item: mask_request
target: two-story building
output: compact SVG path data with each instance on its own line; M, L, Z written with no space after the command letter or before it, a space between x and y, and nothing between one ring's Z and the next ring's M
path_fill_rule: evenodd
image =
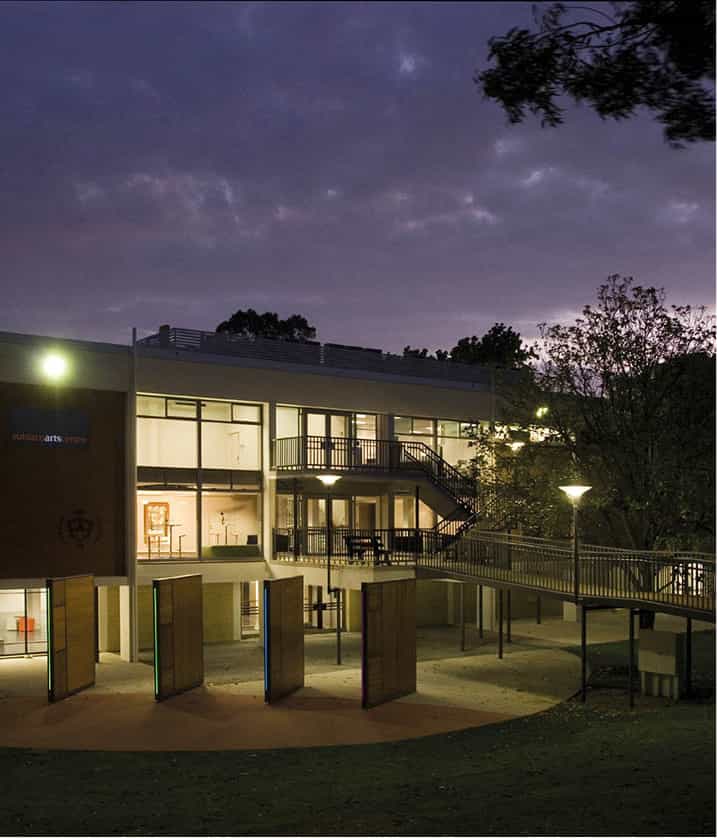
M471 458L470 427L494 417L497 397L490 369L338 345L255 339L163 327L156 334L126 346L0 333L0 442L3 488L0 523L3 540L0 578L0 654L38 653L45 650L44 584L47 577L92 572L97 583L99 647L132 660L152 642L150 580L195 571L203 575L206 642L230 642L260 629L259 583L267 576L304 575L306 624L328 627L336 618L335 600L327 595L327 564L331 564L331 583L343 592L340 620L347 630L359 629L361 581L412 575L423 552L443 548L477 522L475 484L455 467ZM454 584L422 581L418 585L419 622L451 622Z

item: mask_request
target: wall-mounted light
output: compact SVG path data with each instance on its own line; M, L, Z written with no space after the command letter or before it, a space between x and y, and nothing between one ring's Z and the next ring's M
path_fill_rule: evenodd
M40 370L44 378L54 382L58 382L65 378L69 370L69 365L67 359L62 355L54 351L43 356L40 362Z
M337 481L341 479L341 475L331 474L322 474L317 477L325 486L330 487L334 485Z

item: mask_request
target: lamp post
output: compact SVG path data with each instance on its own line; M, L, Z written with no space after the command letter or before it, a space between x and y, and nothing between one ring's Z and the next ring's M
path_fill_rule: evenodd
M341 477L341 475L333 474L322 474L317 476L327 489L326 500L327 569L327 592L329 595L334 594L336 601L336 659L337 665L341 665L341 631L340 618L341 614L340 587L332 588L331 583L332 528L331 515L332 511L331 506L331 494L330 489Z
M574 596L577 604L579 597L580 584L579 563L578 530L578 509L580 501L583 495L593 487L582 485L564 485L559 487L571 501L573 509L573 552L574 574Z

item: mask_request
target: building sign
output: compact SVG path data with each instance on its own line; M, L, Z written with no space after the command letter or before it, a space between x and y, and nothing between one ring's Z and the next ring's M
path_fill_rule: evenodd
M10 418L10 437L12 442L23 444L41 445L53 447L86 447L89 441L89 420L86 412L75 410L52 410L33 408L12 408Z

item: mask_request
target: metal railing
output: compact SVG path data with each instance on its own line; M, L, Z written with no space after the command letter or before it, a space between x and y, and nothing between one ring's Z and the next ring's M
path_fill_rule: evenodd
M423 358L407 357L386 353L380 350L334 344L322 344L318 342L252 337L180 328L161 327L159 332L138 340L139 346L209 354L226 355L264 361L324 367L329 369L348 370L448 381L488 390L491 386L491 372L488 368L472 364ZM511 375L511 370L501 370L502 375Z
M389 565L414 566L434 534L432 529L397 528L389 529L364 529L341 527L330 527L332 564L364 566ZM329 530L325 527L305 527L301 528L274 528L274 558L278 560L314 564L326 564ZM350 541L367 541L378 538L377 545L389 554L376 553L372 546L362 546L360 550L350 550Z
M498 533L481 532L464 536L445 549L438 545L423 551L417 566L483 582L501 584L574 597L576 592L579 600L650 606L714 619L715 597L715 556L693 552L632 551L586 544L580 546L578 567L576 567L570 543Z
M274 440L274 466L279 471L314 471L325 470L348 471L419 471L426 475L432 482L451 496L456 503L472 514L476 509L476 488L474 480L463 475L424 443L393 440L380 440L345 437L310 436L279 438Z

